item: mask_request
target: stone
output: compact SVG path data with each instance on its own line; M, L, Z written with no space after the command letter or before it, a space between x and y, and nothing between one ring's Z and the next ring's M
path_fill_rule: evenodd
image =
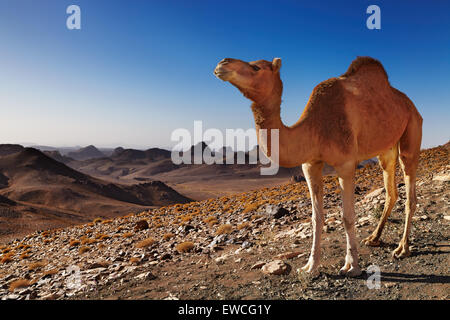
M368 194L363 198L365 199L370 199L380 195L383 192L384 188L380 188L378 189L377 189Z
M282 207L275 205L270 205L266 207L266 213L271 217L275 219L278 219L282 217L290 214L290 212L286 209Z
M279 260L286 259L290 259L303 256L307 254L306 252L296 251L292 252L287 252L280 254L275 257L275 259Z
M172 258L172 255L168 253L166 253L162 255L160 259L163 260L168 260Z
M149 225L147 221L145 220L139 220L138 222L137 220L134 230L137 231L141 231L149 228Z
M195 227L191 225L190 225L185 225L184 228L184 233L190 233L188 232L195 229Z
M150 272L145 272L140 274L136 276L135 275L135 279L142 280L152 280L156 279L156 276L154 275Z
M288 274L290 271L290 266L281 260L274 260L264 265L261 269L263 273L270 275L281 275Z
M450 174L439 174L441 175L437 175L433 177L433 181L441 181L443 182L450 181Z
M251 268L251 270L260 269L267 263L263 261L260 261L251 266L250 270Z

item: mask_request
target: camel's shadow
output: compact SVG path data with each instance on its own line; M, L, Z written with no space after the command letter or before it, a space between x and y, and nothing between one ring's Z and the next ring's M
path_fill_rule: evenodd
M450 276L441 275L425 274L411 274L392 272L381 272L380 277L381 283L385 282L406 283L427 283L450 284ZM333 274L327 274L327 277L334 280L347 278L345 276ZM364 271L361 275L354 279L367 280L371 275Z
M450 284L450 276L439 275L427 274L407 274L403 273L385 272L381 272L381 282L397 282L401 283L405 282L414 283L429 283Z

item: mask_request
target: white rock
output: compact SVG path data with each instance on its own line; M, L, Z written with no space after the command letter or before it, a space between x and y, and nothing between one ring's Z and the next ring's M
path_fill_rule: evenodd
M433 177L433 180L436 181L450 181L450 174L439 174L441 175L437 175Z
M380 188L378 189L377 189L370 193L365 196L364 199L370 199L375 197L381 194L384 188Z
M261 269L263 273L271 275L278 275L287 274L289 271L289 265L284 262L281 260L274 260L264 265Z

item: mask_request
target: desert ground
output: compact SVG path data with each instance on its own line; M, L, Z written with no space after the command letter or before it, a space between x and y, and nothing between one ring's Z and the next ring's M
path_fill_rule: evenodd
M70 227L35 232L3 244L0 268L0 298L5 299L421 299L437 299L448 300L450 296L449 230L450 184L449 142L447 145L421 151L417 183L418 205L413 221L410 256L401 260L392 259L391 254L403 232L405 195L401 172L398 167L396 181L399 191L399 198L383 234L381 247L360 247L360 264L365 272L357 278L338 277L338 270L344 264L345 236L341 220L340 193L336 177L325 177L325 196L326 224L324 228L320 274L314 278L297 271L307 260L311 243L311 206L305 181L183 204L168 205L113 219L97 219L88 223ZM357 186L355 190L357 221L357 236L360 241L371 233L380 215L384 201L382 173L378 165L370 163L357 171ZM379 288L368 288L367 281L373 264L381 271Z

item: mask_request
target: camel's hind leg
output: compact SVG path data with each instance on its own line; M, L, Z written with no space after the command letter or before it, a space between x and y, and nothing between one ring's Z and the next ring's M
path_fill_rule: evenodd
M398 197L397 189L395 183L395 172L398 154L398 145L396 144L390 149L386 152L380 155L378 158L383 171L384 184L386 192L386 198L383 212L378 224L376 228L370 236L363 240L363 243L370 246L380 246L380 239L383 229L388 218L395 204Z
M405 132L400 140L399 147L400 163L404 173L406 195L405 212L405 226L403 236L397 248L393 252L393 256L396 258L402 258L407 256L410 254L409 247L409 237L412 217L416 209L417 200L416 195L416 173L419 159L421 142L422 128L422 119L419 117L413 117L410 121Z

